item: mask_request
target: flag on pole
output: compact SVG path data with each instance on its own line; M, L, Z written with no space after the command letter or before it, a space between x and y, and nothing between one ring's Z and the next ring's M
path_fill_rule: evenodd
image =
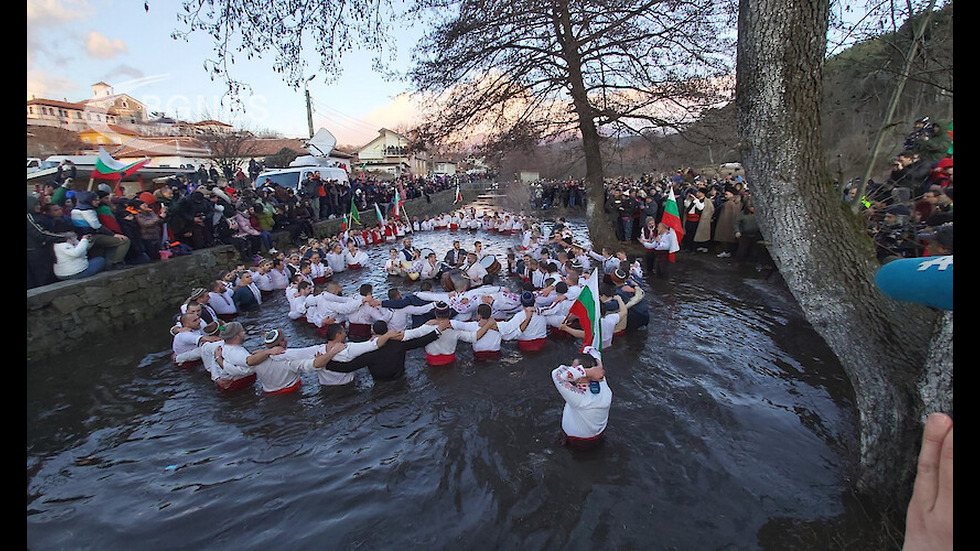
M385 220L381 212L379 205L378 205L376 201L374 204L378 221L379 224L384 225L386 224Z
M360 225L359 217L359 213L354 201L353 196L351 200L350 213L350 220L351 224L356 224Z
M399 192L396 188L394 198L394 207L393 214L396 219L400 219L402 212L402 201Z
M674 230L678 244L683 240L683 224L680 217L678 207L672 186L670 186L670 192L664 208L664 212L661 219L662 222Z
M462 197L459 184L458 185L457 183L455 196L453 204L456 204L462 202Z
M342 233L347 231L348 229L348 216L349 215L345 214L343 216L341 230Z
M130 176L149 163L152 159L148 158L129 164L118 161L112 157L100 145L98 156L91 177L95 179L101 179L113 181L118 181L125 177Z
M602 345L601 324L601 306L598 287L599 282L598 269L594 269L569 311L570 314L576 316L584 332L583 345L583 350L590 346L601 354Z

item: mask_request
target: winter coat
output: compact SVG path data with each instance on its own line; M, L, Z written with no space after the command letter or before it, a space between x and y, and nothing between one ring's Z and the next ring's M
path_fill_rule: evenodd
M714 237L715 241L723 243L732 243L736 242L735 233L736 220L742 209L741 196L735 195L724 203L718 216Z
M714 212L714 204L710 199L706 198L704 202L704 206L693 240L698 243L702 243L711 241L712 237L711 231Z

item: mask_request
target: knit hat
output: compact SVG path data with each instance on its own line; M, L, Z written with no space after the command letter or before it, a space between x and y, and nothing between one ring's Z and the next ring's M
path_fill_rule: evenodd
M191 292L189 298L191 301L196 300L209 293L205 288L194 288Z
M435 315L438 317L449 317L451 312L450 306L444 301L440 301L435 304Z
M523 307L529 307L535 305L535 298L533 293L529 291L526 291L521 294L520 298L520 302Z
M233 337L244 331L241 322L231 322L222 328L220 335L222 339L228 339Z
M264 333L263 338L263 343L267 345L273 344L279 340L281 335L280 331L277 329L273 329Z
M138 199L144 203L151 205L157 203L158 199L151 193L147 192L143 192L138 195Z

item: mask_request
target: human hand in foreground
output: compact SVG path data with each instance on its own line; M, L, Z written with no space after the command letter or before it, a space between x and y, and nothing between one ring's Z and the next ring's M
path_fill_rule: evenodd
M903 551L932 551L953 549L953 421L949 416L939 413L933 413L926 420L913 492L907 511L906 522L906 532Z

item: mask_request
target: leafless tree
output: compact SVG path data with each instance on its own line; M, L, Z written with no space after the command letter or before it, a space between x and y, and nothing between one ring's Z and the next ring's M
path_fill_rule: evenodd
M576 136L582 142L589 196L587 219L593 238L614 235L601 209L604 203L602 136L621 130L636 132L646 127L679 128L693 120L695 113L725 100L725 77L730 76L733 38L727 30L734 11L731 3L696 0L678 1L650 0L520 0L468 0L460 1L422 0L416 11L428 17L432 28L416 49L414 66L409 75L419 93L431 98L432 114L421 126L420 134L439 142L481 139L491 151L526 147L530 144Z

